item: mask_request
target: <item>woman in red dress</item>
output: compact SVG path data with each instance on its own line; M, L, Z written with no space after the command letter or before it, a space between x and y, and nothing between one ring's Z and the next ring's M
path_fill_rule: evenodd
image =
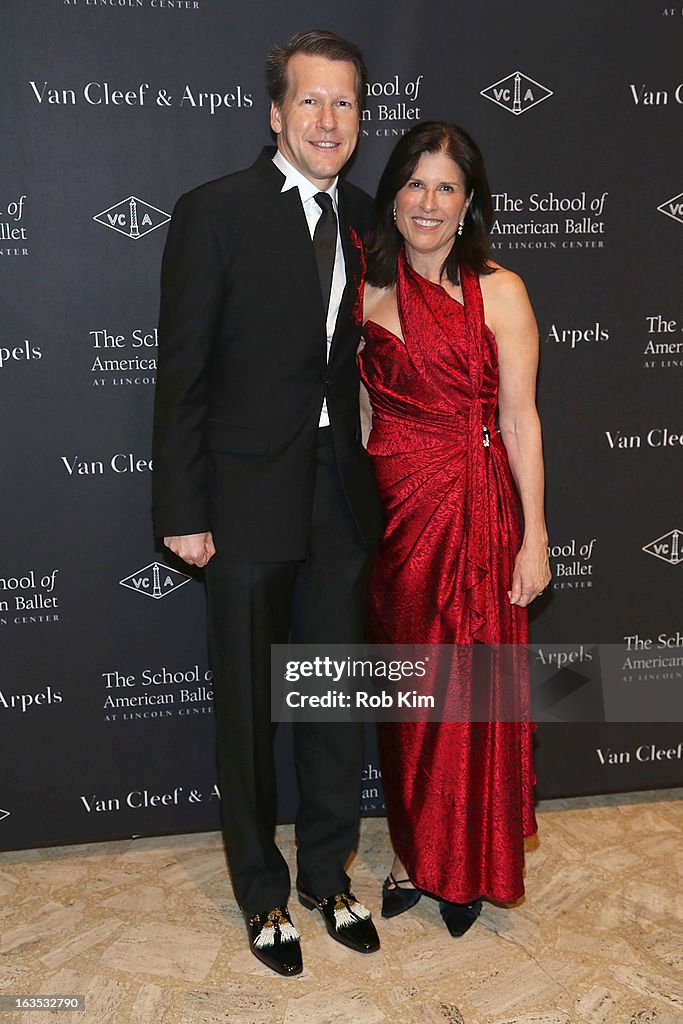
M373 460L387 524L372 581L371 636L379 644L526 644L528 606L550 582L544 514L541 430L534 400L539 336L523 281L488 258L487 239L494 213L481 153L466 132L446 122L426 122L413 127L395 146L380 182L376 202L378 225L370 244L364 302L364 346L359 357L373 422L367 448ZM380 750L390 832L396 857L383 889L383 916L392 917L414 905L424 892L439 899L442 915L452 935L462 935L479 915L482 897L510 903L523 894L523 840L536 831L533 804L532 720L528 713L517 720L481 721L474 713L470 721L387 723L379 726Z

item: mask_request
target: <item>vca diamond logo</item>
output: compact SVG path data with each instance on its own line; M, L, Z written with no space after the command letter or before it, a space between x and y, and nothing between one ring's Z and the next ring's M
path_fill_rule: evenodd
M162 598L186 584L192 577L188 576L161 563L154 562L149 565L120 581L120 585L136 591L141 594L157 600Z
M96 215L93 219L99 223L133 239L138 239L170 221L170 215L132 196Z
M683 192L657 207L658 211L683 224Z
M677 564L683 560L683 544L681 540L683 537L683 531L678 530L674 530L644 546L642 550L673 565Z
M505 78L481 91L481 95L516 115L522 114L529 109L553 95L552 91L517 70Z
M10 812L6 810L0 808L0 821L1 821L10 816Z

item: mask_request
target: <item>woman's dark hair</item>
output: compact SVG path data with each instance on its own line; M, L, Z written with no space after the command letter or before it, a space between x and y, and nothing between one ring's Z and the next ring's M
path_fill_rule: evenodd
M283 46L276 46L271 49L266 60L266 79L269 96L278 108L285 98L288 87L287 67L290 59L298 53L322 57L329 60L349 62L355 67L357 74L357 98L359 110L363 109L367 83L367 69L360 49L353 43L331 32L323 30L314 30L292 36Z
M452 248L442 267L442 271L452 283L458 282L458 266L463 263L479 274L488 274L495 270L488 263L488 236L493 223L493 206L482 155L474 140L460 127L444 121L431 121L417 124L399 140L393 150L380 180L375 200L376 224L369 241L367 279L369 284L379 287L390 287L396 280L398 256L403 240L394 222L393 212L396 195L412 176L423 153L443 153L451 158L463 173L467 195L474 193L465 217L462 235L456 234Z

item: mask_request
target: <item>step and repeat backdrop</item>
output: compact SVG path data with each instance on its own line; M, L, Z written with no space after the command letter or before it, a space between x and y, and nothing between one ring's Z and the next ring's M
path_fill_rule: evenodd
M205 603L202 577L168 557L153 535L150 512L151 418L156 367L159 266L170 212L182 191L251 163L270 138L263 66L268 48L304 28L327 27L359 42L371 74L359 148L349 178L372 193L394 142L419 119L451 119L471 131L486 156L495 202L492 256L524 277L538 317L541 349L539 404L544 426L552 585L533 611L533 640L577 673L592 660L596 643L625 645L624 696L638 704L640 721L622 722L575 714L539 725L536 759L539 797L647 788L683 784L683 725L652 719L649 693L665 672L683 686L682 330L683 164L681 157L683 8L657 2L489 3L321 1L314 14L299 0L246 7L215 0L4 0L0 17L5 44L1 98L0 253L3 305L0 345L0 419L3 471L0 568L0 849L217 827L212 683L205 647ZM297 797L286 729L279 734L281 820L291 820ZM363 811L383 811L381 780L372 733L368 734Z

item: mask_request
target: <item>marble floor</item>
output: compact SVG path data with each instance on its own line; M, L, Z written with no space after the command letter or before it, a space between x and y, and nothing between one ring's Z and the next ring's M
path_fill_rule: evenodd
M244 927L227 883L220 837L216 833L132 840L0 854L0 994L85 995L85 1011L59 1013L59 1024L327 1024L400 1022L404 1024L683 1024L683 789L634 794L546 801L538 806L539 834L527 846L526 899L512 910L486 904L478 923L463 939L452 940L441 922L436 904L424 898L413 910L391 921L380 921L382 949L366 957L345 950L326 935L319 919L293 903L294 919L302 934L305 972L295 979L281 979L264 968L247 950ZM355 893L378 914L379 887L391 857L383 819L364 820L360 850L352 869ZM45 1024L49 1012L0 1012L0 1023ZM279 829L283 851L293 861L292 827Z

